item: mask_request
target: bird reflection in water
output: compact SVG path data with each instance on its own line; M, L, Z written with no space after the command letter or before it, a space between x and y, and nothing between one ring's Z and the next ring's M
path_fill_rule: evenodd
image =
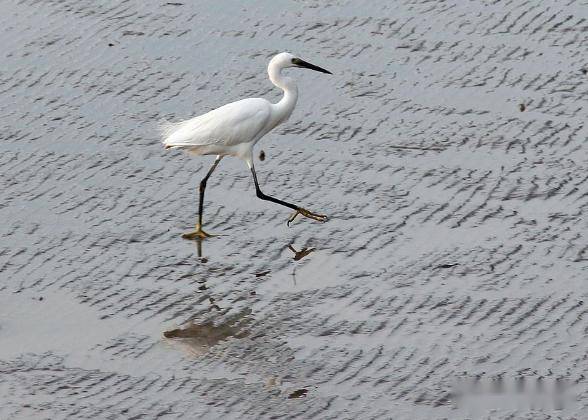
M288 245L288 249L290 249L294 254L293 260L298 261L315 251L315 248L311 248L303 247L300 251L296 251L296 250L292 245Z
M299 251L298 251L294 248L292 244L290 244L286 247L291 251L292 251L294 255L293 258L294 261L298 261L304 258L316 250L313 248L304 247ZM296 285L296 272L297 266L295 265L292 271L292 280L294 285Z
M202 257L202 242L203 242L202 238L197 238L195 241L196 245L197 253L198 258L201 259L201 262L206 263L207 261L207 259Z
M297 262L310 254L316 250L313 246L312 248L307 247L303 247L299 252L294 248L293 244L287 244L287 248L294 253L293 259ZM202 263L205 263L209 260L205 257L203 257L203 245L204 239L200 238L196 238L194 241L196 246L197 255Z
M249 332L245 329L251 321L250 315L252 310L248 309L217 324L210 320L199 323L191 321L182 327L162 332L169 343L178 345L190 354L197 356L205 353L212 347L228 339L233 338L239 339L247 336Z

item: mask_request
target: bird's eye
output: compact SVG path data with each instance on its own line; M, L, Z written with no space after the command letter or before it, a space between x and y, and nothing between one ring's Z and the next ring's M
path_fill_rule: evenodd
M292 58L291 60L292 64L297 65L299 64L301 60L298 58Z

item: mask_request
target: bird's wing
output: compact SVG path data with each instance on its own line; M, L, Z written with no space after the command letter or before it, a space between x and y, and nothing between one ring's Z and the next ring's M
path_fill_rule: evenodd
M163 142L166 147L186 147L216 144L230 146L254 140L267 125L271 112L271 104L263 98L252 98L231 103L194 118L181 122L162 125Z

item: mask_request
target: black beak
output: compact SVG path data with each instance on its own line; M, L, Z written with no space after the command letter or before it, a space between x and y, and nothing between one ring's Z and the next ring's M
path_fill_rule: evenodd
M331 72L325 69L312 64L300 59L296 58L294 58L293 60L292 58L292 63L297 66L300 67L306 68L320 72L328 74L332 74Z

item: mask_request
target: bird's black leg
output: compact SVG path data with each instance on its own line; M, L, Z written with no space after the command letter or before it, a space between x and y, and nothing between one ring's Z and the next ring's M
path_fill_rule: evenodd
M290 208L296 211L289 219L287 223L288 225L300 214L306 217L319 221L324 222L327 220L327 216L314 213L310 211L298 206L265 194L261 191L257 177L255 169L252 163L250 165L256 190L256 194L258 198L276 203Z
M198 221L196 225L196 230L182 235L183 239L188 239L203 238L210 237L211 235L203 231L202 228L203 209L204 195L208 178L209 178L214 171L218 164L221 160L222 156L218 155L216 159L204 178L201 181L199 187L199 206Z
M218 164L221 160L223 156L217 156L213 164L206 175L201 181L199 187L199 207L198 223L201 227L202 225L203 209L204 195L208 179L214 171Z

